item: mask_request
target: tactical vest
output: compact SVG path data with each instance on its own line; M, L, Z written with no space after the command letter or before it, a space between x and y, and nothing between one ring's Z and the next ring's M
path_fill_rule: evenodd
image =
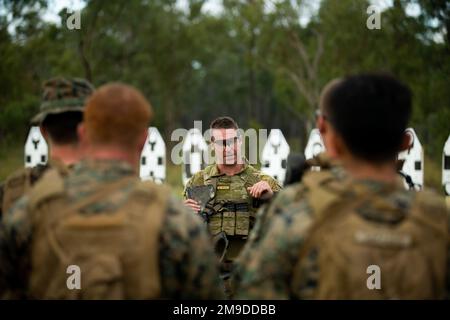
M448 237L448 218L445 211L436 205L436 197L423 192L415 193L411 210L398 221L384 221L362 216L356 209L365 203L379 203L382 209L389 210L389 205L378 200L378 196L367 190L358 195L357 200L346 193L351 182L336 181L330 172L307 174L303 182L308 193L307 198L316 217L299 254L298 264L295 269L292 288L306 288L307 274L311 275L310 258L315 258L318 286L311 295L303 298L326 299L429 299L444 298L445 289ZM381 288L369 288L371 272L379 267Z
M260 181L255 169L248 167L246 172L232 176L228 176L224 175L211 177L205 171L203 179L206 185L211 184L214 188L214 193L212 202L215 212L209 219L208 227L212 235L216 235L222 231L226 233L227 237L232 238L237 238L246 239L250 231L254 224L258 204L247 191L247 188Z
M29 211L32 215L33 231L31 253L30 298L47 299L151 299L160 297L159 248L159 234L166 209L168 192L164 187L158 186L151 182L141 182L133 177L128 177L104 186L101 190L73 205L69 203L63 181L56 170L49 170L30 192ZM135 184L125 204L114 212L102 212L88 215L80 212L82 208L97 201L122 188ZM69 277L77 267L81 273L81 289L68 289Z

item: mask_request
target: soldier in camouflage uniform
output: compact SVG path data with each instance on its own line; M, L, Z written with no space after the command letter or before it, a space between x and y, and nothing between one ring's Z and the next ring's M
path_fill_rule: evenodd
M43 89L42 102L40 108L40 112L32 119L31 124L40 126L41 131L50 147L50 153L49 162L45 165L39 165L32 168L22 168L11 174L0 187L0 217L11 207L13 203L25 193L43 174L49 168L57 168L62 174L66 174L71 166L79 160L82 155L78 141L76 129L78 125L82 120L82 113L85 101L92 93L94 89L92 85L87 81L83 79L77 79L54 78L44 82Z
M211 165L193 175L187 184L184 192L185 204L192 208L195 212L199 212L201 206L195 199L189 199L188 194L189 189L196 186L210 185L214 188L208 205L211 210L208 219L208 229L218 242L222 240L226 242L218 251L221 256L221 271L223 279L227 280L232 267L233 261L237 256L245 243L254 224L257 210L262 203L272 198L281 188L277 181L271 177L262 173L249 164L244 158L240 156L241 140L236 122L228 117L222 117L214 120L211 124L211 137L216 157L216 164ZM228 290L229 282L225 281Z
M411 94L408 88L389 75L370 74L350 77L330 83L321 95L320 115L317 121L329 156L340 161L340 165L327 170L306 173L302 182L287 188L278 195L267 210L268 221L262 231L251 233L251 248L245 248L237 263L233 277L238 299L422 299L445 298L449 291L449 216L441 197L431 191L416 192L405 190L401 179L396 172L396 153L408 146L408 139L404 134L411 112Z
M86 149L86 158L79 162L67 176L63 177L55 170L48 170L25 197L21 198L7 214L0 228L0 296L12 298L63 299L150 299L161 298L184 299L211 299L224 297L219 274L219 265L205 229L199 217L193 215L181 202L171 195L167 187L157 185L150 181L141 182L137 175L141 150L146 140L148 127L152 114L150 105L140 92L124 84L110 84L99 88L87 102L83 122L79 130L80 139ZM73 286L68 286L71 269L76 271L79 267L79 285L74 279Z
M257 213L255 225L251 231L248 239L241 252L236 260L236 266L245 266L251 263L251 259L253 258L253 251L258 249L259 241L265 234L270 227L270 222L275 213L271 206L264 206ZM324 151L313 158L305 161L301 168L291 168L288 159L286 178L293 179L299 179L296 181L285 181L284 187L286 188L286 182L293 184L300 182L303 176L309 174L312 169L324 171L335 170L339 170L339 162L335 159L331 159ZM292 170L302 171L292 174L297 177L291 177ZM231 284L233 288L236 279L233 280ZM234 279L236 276L237 272L235 272Z

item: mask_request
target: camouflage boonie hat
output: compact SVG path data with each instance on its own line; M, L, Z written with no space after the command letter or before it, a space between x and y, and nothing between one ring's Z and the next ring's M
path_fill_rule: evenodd
M34 124L40 124L48 114L55 114L72 111L83 111L86 99L93 93L94 89L93 85L86 80L79 78L68 79L60 77L56 78L53 78L44 82L43 87L42 101L40 107L40 112L32 118L31 123Z

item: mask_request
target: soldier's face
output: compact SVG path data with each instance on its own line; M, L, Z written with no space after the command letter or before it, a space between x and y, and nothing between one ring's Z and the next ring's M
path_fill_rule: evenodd
M239 159L238 155L241 146L241 142L238 136L238 133L236 129L212 129L212 135L211 140L215 152L216 160L217 164L232 165L238 163Z

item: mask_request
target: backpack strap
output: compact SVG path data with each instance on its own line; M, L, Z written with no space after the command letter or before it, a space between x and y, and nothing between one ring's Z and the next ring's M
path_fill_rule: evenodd
M244 184L247 185L251 186L260 181L261 181L260 175L256 169L250 165L248 165L247 170L246 174L245 172Z
M29 206L30 210L34 210L39 204L48 199L52 197L61 195L65 193L64 184L63 179L59 173L57 169L50 169L46 171L41 179L39 179L35 186L31 191L29 195Z
M5 213L9 210L16 201L30 189L31 185L31 168L23 168L13 173L4 181L3 190L3 197L0 198L1 202L0 203L1 211Z
M332 225L344 215L352 212L359 206L365 202L375 197L375 195L368 192L357 198L357 200L353 202L349 205L348 203L349 197L328 204L328 207L324 209L324 212L320 213L317 218L313 223L305 242L300 250L298 261L301 262L317 239L318 231L323 229L327 226Z
M73 263L72 258L78 257L89 244L84 237L78 242L71 240L71 232L77 232L79 237L83 237L86 231L94 234L99 233L100 244L110 234L118 235L112 239L116 245L113 250L96 255L94 251L91 258L85 258L85 263L95 263L102 261L109 264L112 276L116 277L119 273L124 276L120 281L120 287L126 298L143 299L156 298L160 296L161 287L159 263L160 259L159 242L164 219L167 211L169 192L168 188L157 185L150 181L140 182L136 176L129 176L116 181L99 186L100 190L73 205L67 207L67 194L59 198L51 198L36 209L36 216L40 213L40 219L36 222L40 227L40 234L45 240L45 245L59 260L54 267L58 268ZM101 199L107 199L112 192L127 189L127 196L124 203L117 207L113 214L104 213L89 215L79 214L80 209ZM90 280L96 281L95 265L89 265L93 268L89 270ZM42 274L35 279L45 283L46 276ZM99 294L94 291L84 291L83 294ZM99 285L106 279L99 276ZM74 249L82 243L84 247L78 247L81 251ZM72 230L69 234L65 230Z
M98 191L73 205L59 213L47 216L45 220L46 222L45 226L47 239L54 251L62 261L68 261L68 258L56 239L53 228L53 224L57 221L61 221L65 217L70 214L78 211L88 205L100 199L106 195L130 183L130 182L136 178L133 176L124 178L106 185ZM63 184L64 182L57 171L52 170L47 177L40 188L35 188L36 192L34 195L33 202L30 204L32 208L36 208L39 203L53 195L66 195ZM53 182L55 184L53 190L43 191L37 190L47 186L48 182ZM55 171L57 175L55 177Z
M214 195L213 199L215 199L217 191L218 179L216 176L211 176L207 170L204 170L202 177L203 177L203 184L209 184L213 186L214 191Z
M138 183L132 194L129 202L140 203L141 208L145 212L143 224L146 231L144 240L145 242L144 248L153 248L147 252L142 252L140 263L135 266L137 274L141 275L140 280L141 283L139 287L141 291L135 294L143 298L148 298L150 292L153 294L161 291L159 256L159 242L161 231L166 213L169 200L170 191L167 187L156 184L150 181L144 181ZM146 201L133 201L134 197L144 198Z
M415 197L413 203L410 218L414 220L419 224L432 229L435 234L441 237L446 237L449 245L450 245L449 226L450 222L449 218L450 216L450 212L446 212L445 204L438 196L426 191L415 192ZM442 203L441 207L437 204Z
M332 187L335 179L333 175L330 170L324 170L320 171L316 171L308 172L304 177L302 182L310 196L308 198L309 204L312 208L314 212L318 213L322 213L326 207L333 203L341 196L344 182L340 183L340 187Z

